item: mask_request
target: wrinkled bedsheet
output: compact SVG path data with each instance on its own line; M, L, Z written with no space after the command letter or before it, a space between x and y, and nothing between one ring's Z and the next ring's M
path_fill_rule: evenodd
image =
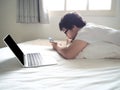
M28 45L30 44L19 44L20 48L27 52L33 50L34 48L34 51L37 50L41 52L45 55L50 55L56 59L58 63L57 65L45 66L33 68L23 68L19 63L12 52L7 48L5 47L0 49L0 90L120 90L120 59L77 59L65 60L54 51L53 51L51 46L30 45Z

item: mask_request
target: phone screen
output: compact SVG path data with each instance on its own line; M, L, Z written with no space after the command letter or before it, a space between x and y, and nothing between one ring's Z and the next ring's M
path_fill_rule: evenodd
M53 38L51 37L47 38L49 39L49 42L54 42Z

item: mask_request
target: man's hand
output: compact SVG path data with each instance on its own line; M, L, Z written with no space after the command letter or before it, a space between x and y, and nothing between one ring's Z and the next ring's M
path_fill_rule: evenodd
M51 42L51 46L52 44L54 51L55 49L56 51L58 44L57 42Z
M61 48L65 47L65 45L59 42L51 42L51 44L53 47L53 49L57 50L57 48Z

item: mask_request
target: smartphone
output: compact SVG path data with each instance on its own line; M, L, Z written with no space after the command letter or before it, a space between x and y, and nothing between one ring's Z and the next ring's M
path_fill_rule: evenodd
M49 39L49 42L54 42L53 38L51 37L47 38Z

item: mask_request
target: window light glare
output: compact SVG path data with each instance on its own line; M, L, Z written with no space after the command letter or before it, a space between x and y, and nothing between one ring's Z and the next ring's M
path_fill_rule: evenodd
M57 11L64 10L64 0L43 0L43 2L47 9L51 11L55 11L56 10Z
M66 10L86 10L87 8L87 0L66 0Z
M111 8L112 0L89 0L89 10L111 10Z
M43 0L43 2L47 9L51 11L61 11L68 10L66 11L75 10L111 10L112 2L112 0Z

